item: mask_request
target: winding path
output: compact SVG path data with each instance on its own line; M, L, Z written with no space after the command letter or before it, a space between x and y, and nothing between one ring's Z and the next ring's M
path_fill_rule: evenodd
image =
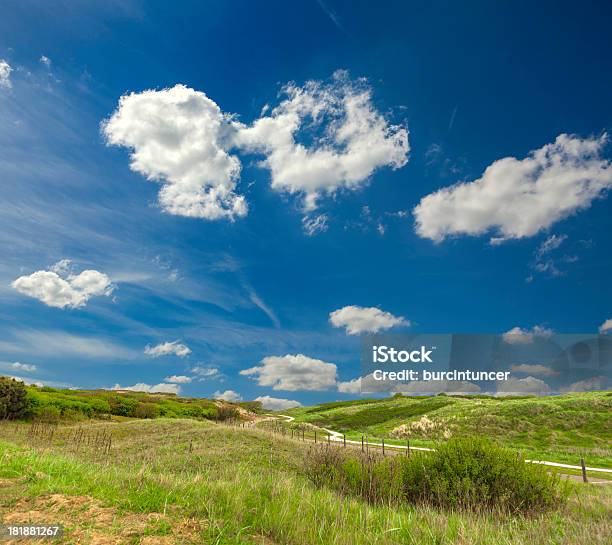
M581 466L541 460L530 460L526 459L525 463L533 463L553 467L576 470L582 470ZM434 451L435 449L424 447L418 447L402 445L385 444L385 448L391 449L404 450L408 449L418 451ZM320 428L329 434L330 441L339 442L344 442L344 436L339 432L325 428ZM591 467L586 467L586 471L593 471L612 474L612 469ZM287 422L291 422L296 419L288 415L269 415L284 418ZM345 439L347 444L357 445L361 446L361 441ZM381 448L380 443L365 441L364 444ZM612 485L612 481L599 480L591 482L610 482Z

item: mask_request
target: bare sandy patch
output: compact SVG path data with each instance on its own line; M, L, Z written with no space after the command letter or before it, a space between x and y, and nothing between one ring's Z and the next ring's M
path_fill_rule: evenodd
M203 523L195 519L175 519L160 513L121 513L116 508L103 506L99 501L87 496L72 496L61 494L52 494L35 498L24 498L18 501L3 518L3 523L22 524L62 524L65 530L64 537L58 542L79 545L122 545L133 542L140 537L138 541L141 545L182 545L200 542L200 533L204 527ZM154 533L155 525L165 521L171 529L169 535L143 535L147 533ZM26 543L22 540L8 540L7 544ZM28 544L45 543L45 540L30 540Z

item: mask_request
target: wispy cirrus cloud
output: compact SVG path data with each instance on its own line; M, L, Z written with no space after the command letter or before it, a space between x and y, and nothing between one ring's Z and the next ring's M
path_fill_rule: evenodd
M116 360L130 360L135 359L139 356L138 352L104 337L72 334L59 330L10 329L4 332L6 337L0 340L0 351L8 353L23 354L30 356L63 357L68 356L78 358Z

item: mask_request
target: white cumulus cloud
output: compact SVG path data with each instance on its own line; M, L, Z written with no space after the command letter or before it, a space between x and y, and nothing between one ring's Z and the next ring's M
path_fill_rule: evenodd
M219 400L230 402L238 402L242 400L242 396L236 392L232 390L227 390L223 392L217 391L213 394L213 398Z
M505 381L498 381L497 394L500 395L525 394L542 395L549 394L551 390L547 383L540 379L530 376L520 379L511 376Z
M509 344L531 344L537 338L550 338L555 333L551 330L542 326L536 325L531 330L518 327L515 327L506 332L502 335L503 341Z
M361 379L359 376L358 378L351 380L343 382L338 382L337 387L338 392L344 393L348 393L352 394L361 393Z
M13 70L12 68L6 60L0 59L0 88L11 88L12 84L10 79L10 75Z
M109 277L105 274L95 270L85 270L78 274L71 273L68 268L70 263L67 259L54 264L49 271L41 270L28 275L19 277L11 283L12 287L23 294L37 299L49 306L59 308L77 308L84 307L90 298L96 296L110 296L114 288Z
M612 331L612 318L608 319L606 319L599 328L599 332L603 334L607 333Z
M173 384L161 383L156 385L152 385L144 383L138 383L131 386L122 386L116 383L112 390L124 390L141 392L154 393L167 393L179 395L180 391L180 386L177 384Z
M312 358L301 354L296 355L274 356L265 357L260 361L261 365L240 371L240 375L254 376L260 386L271 387L275 390L297 391L302 390L324 390L334 387L336 383L337 368L335 364Z
M609 161L602 159L600 154L607 141L607 134L597 138L581 138L561 133L554 142L532 152L524 159L508 157L496 161L487 167L481 178L441 189L423 198L414 210L417 234L438 242L451 235L481 235L491 231L495 234L491 241L497 243L510 239L530 237L572 214L586 208L612 186L612 169Z
M26 372L34 372L37 370L37 366L32 364L28 364L19 362L14 362L9 366L13 369L14 369Z
M179 357L186 357L191 353L191 349L184 344L177 340L172 342L164 342L154 346L146 345L144 351L145 354L152 357L159 357L173 354Z
M244 197L235 193L236 184L240 174L241 167L239 159L228 153L229 139L235 130L229 115L223 113L217 104L201 92L182 85L177 85L171 88L160 90L149 90L122 96L115 112L102 125L102 130L109 144L131 148L131 169L151 180L163 184L159 193L160 206L167 212L176 215L214 220L221 219L232 219L247 215L247 205Z
M407 326L411 323L402 316L395 316L388 312L383 311L375 307L363 307L353 305L347 306L330 313L329 317L331 324L335 327L344 327L349 335L356 335L364 333L375 333L398 326Z
M284 99L267 115L263 115L250 126L242 125L236 135L236 145L247 150L263 153L265 157L261 164L271 171L271 187L276 190L302 194L305 198L305 209L315 209L317 199L323 194L332 194L340 188L355 189L361 187L378 168L388 166L396 170L406 164L409 150L408 133L404 127L392 124L373 106L371 89L364 79L351 80L346 71L336 71L331 82L309 81L301 87L291 82L283 88ZM315 135L309 147L300 141L303 134Z
M259 396L254 400L262 403L263 408L274 411L278 411L303 406L298 401L282 398L276 398L268 396Z
M192 377L187 376L183 375L172 375L164 378L164 382L168 383L183 384L189 383L193 381Z
M131 149L131 170L161 184L158 198L162 209L171 214L212 220L237 218L247 215L248 206L244 196L236 193L242 165L236 153L264 155L259 165L270 170L272 189L303 195L305 210L313 210L320 195L335 193L339 188L356 189L364 185L376 170L383 167L400 168L407 163L409 150L408 133L405 127L391 124L372 102L372 90L364 79L351 80L346 71L337 71L330 82L310 81L301 87L291 82L283 87L283 98L274 109L266 108L252 124L240 123L233 114L226 113L204 93L179 84L171 88L130 93L121 97L116 110L100 126L108 144ZM322 215L309 220L305 226L306 233L324 230L326 217Z

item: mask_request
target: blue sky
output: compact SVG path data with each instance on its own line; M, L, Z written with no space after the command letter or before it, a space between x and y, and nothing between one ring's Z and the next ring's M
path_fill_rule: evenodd
M600 3L542 3L340 2L305 2L63 2L5 1L0 20L0 175L3 194L0 219L0 372L50 384L92 387L173 384L167 377L183 377L180 392L201 397L231 390L246 399L267 396L304 402L355 397L354 388L337 386L359 376L360 333L388 330L437 333L531 331L537 326L559 332L597 332L612 315L610 236L612 231L610 145L605 136L611 130L609 32L611 10ZM133 153L140 163L130 168Z

